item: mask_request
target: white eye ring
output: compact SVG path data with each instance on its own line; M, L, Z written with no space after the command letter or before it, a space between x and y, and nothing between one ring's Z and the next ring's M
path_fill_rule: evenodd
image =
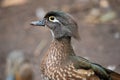
M49 17L49 21L54 22L58 22L60 21L55 18L57 17L51 16Z

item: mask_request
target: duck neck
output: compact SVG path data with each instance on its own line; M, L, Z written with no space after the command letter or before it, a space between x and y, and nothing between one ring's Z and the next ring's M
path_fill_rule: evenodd
M61 65L67 60L68 60L69 56L75 55L73 49L71 45L71 38L69 37L63 37L65 38L55 39L53 40L49 48L46 57L45 55L45 59L46 59L44 63L45 63L50 66L50 65L53 66L58 65L56 66Z
M48 50L53 52L50 52L50 56L52 53L55 57L60 56L59 57L61 56L63 59L70 55L74 55L73 49L71 43L71 37L63 37L65 38L55 39L53 40L50 46L50 50ZM55 56L55 55L56 55L57 56Z

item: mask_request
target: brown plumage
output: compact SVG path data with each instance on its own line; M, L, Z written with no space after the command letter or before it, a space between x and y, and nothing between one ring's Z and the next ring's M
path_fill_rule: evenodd
M115 72L111 71L110 74L112 80L120 80L120 74L119 74Z
M33 73L31 65L29 61L24 55L23 53L18 51L13 51L15 52L10 53L7 58L6 71L6 80L33 80Z
M42 60L40 67L40 69L42 73L42 80L117 80L117 78L120 79L119 76L120 76L118 73L118 77L113 71L108 70L97 64L91 62L79 56L76 56L73 49L71 45L71 37L76 38L74 39L79 39L78 31L78 27L76 23L70 15L66 13L59 11L51 11L47 13L42 21L38 21L32 22L32 25L42 26L46 26L51 30L53 37L53 39L48 50Z
M44 74L49 77L51 77L52 80L58 80L57 78L59 78L59 80L66 80L67 78L67 80L71 79L78 80L82 80L90 78L89 80L95 80L93 79L99 80L99 79L94 73L91 69L87 70L81 69L75 69L74 64L75 63L71 60L71 56L75 56L74 52L71 45L70 46L70 41L67 37L66 39L61 39L57 41L58 40L53 40L50 46L48 51L43 59L41 66L41 70L43 73Z

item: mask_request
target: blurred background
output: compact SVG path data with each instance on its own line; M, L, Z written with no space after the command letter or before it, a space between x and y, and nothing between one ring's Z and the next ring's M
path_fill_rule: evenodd
M35 27L30 25L30 22L35 20L42 19L45 14L49 11L54 10L61 10L65 12L67 12L73 16L77 22L79 26L79 33L81 37L81 41L72 40L73 47L77 55L84 57L89 60L96 63L100 64L105 67L109 69L113 70L119 73L120 73L120 0L0 0L0 80L4 80L6 75L5 71L6 65L6 59L9 54L13 52L20 53L18 52L24 53L27 58L31 61L32 67L34 74L34 80L40 80L40 76L39 65L41 59L44 54L43 54L47 49L52 39L52 37L49 30L41 27Z

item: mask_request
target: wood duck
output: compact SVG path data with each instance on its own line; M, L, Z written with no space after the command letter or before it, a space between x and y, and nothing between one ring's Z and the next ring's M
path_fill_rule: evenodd
M39 21L34 21L31 23L32 25L41 26L45 26L50 29L51 33L52 33L53 39L50 45L48 50L45 54L42 60L40 68L42 77L42 80L120 80L120 76L119 74L107 69L106 69L100 65L93 63L87 60L86 59L79 56L75 56L77 55L75 54L71 44L71 38L79 39L78 28L77 24L73 18L68 14L61 11L50 11L44 16L43 20Z
M24 55L24 54L18 51L13 51L15 52L10 53L7 58L6 71L6 80L33 80L33 71L31 65L29 61Z

